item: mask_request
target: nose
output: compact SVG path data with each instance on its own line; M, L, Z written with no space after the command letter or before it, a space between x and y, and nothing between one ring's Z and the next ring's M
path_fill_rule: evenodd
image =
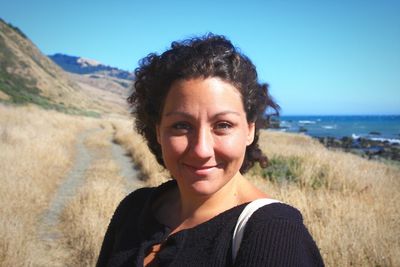
M194 135L191 141L191 149L193 156L195 156L199 158L208 158L213 156L214 150L214 141L212 135L212 134L209 129L205 129L208 127L204 127L204 128L199 129Z

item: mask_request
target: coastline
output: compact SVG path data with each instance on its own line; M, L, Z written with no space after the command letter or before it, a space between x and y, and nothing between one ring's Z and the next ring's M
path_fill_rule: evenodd
M358 115L321 115L303 116L288 116L272 117L270 121L271 130L292 133L303 134L317 140L327 148L333 150L338 150L358 155L364 158L394 163L400 165L400 115L370 115L366 116Z
M380 160L389 161L400 165L400 144L396 142L390 142L386 140L375 140L367 138L351 136L345 136L341 138L329 137L320 137L310 136L317 140L322 144L329 149L338 150L358 155L364 158L375 160Z

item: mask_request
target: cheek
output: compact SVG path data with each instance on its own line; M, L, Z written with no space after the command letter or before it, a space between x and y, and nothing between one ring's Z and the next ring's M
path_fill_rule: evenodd
M226 138L223 137L217 140L217 145L215 146L216 152L216 153L225 155L228 158L235 159L239 159L243 158L246 150L246 139L240 134Z
M187 149L187 139L183 137L172 137L164 136L161 141L162 150L163 156L165 161L169 161L178 157Z

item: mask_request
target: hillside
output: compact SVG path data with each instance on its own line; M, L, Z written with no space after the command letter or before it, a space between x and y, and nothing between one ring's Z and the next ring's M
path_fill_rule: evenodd
M70 113L85 113L93 114L100 112L104 109L103 105L97 101L93 101L92 97L86 93L79 85L67 76L65 72L39 50L28 38L22 31L0 19L0 101L19 104L32 103L45 108L55 109Z
M134 74L130 72L106 65L103 64L97 61L92 59L88 59L80 57L66 55L64 54L58 53L53 55L49 55L50 60L51 59L63 69L68 72L79 74L92 74L93 77L100 76L105 76L112 77L124 80L134 80Z
M103 104L107 110L112 110L117 113L123 114L127 114L128 108L127 109L126 99L130 90L134 78L134 74L130 72L113 67L105 65L95 60L61 54L62 53L56 53L58 54L48 56L67 73L68 77L79 85L84 90L89 94L97 97L99 102Z

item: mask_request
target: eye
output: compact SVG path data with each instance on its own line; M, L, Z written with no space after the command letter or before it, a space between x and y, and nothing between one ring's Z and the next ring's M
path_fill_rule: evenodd
M217 124L216 127L218 129L228 129L232 127L232 125L230 123L226 122L221 122Z
M230 123L225 121L221 122L219 122L215 124L214 129L217 133L225 133L232 129L233 127L234 126Z
M171 128L176 132L179 133L184 133L188 132L192 128L190 124L185 122L179 122L172 124Z

